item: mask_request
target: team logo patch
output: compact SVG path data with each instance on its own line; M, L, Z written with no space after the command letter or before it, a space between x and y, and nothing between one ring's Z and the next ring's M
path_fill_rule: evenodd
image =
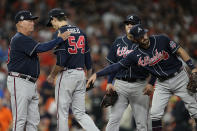
M170 43L169 43L171 48L173 49L176 48L176 43L174 41L170 41Z
M155 56L154 54L152 58L151 58L148 56L142 57L144 58L140 57L138 60L138 65L143 66L148 66L146 65L152 66L156 64L162 60L166 60L170 57L169 56L168 52L166 52L163 50L160 52L157 51L157 48L155 51Z
M138 27L138 32L139 34L142 30L142 28Z
M133 19L133 16L130 16L129 19Z
M24 18L24 16L20 16L20 19L23 20Z

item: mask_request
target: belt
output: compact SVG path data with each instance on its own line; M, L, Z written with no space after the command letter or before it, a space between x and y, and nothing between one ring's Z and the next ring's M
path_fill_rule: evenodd
M72 69L78 70L82 71L80 70L84 70L84 69L80 67L76 68L68 68L66 67L62 70L64 71Z
M180 73L183 69L182 66L178 71L174 73L169 75L170 76L162 77L158 77L159 81L162 82L169 79L174 77Z
M32 77L28 75L18 73L14 72L8 72L8 75L11 76L17 77L28 80L29 81L35 83L37 80L37 78Z
M122 77L124 78L116 78L116 79L125 81L130 82L144 81L146 79L144 78L126 78Z

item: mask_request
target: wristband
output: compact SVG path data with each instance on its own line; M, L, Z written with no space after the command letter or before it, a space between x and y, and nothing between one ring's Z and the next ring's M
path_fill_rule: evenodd
M186 61L187 66L192 70L196 67L194 66L191 59L190 59Z

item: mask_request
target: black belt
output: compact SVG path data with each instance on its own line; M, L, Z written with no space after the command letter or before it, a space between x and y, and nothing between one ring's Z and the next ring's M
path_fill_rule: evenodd
M162 82L171 78L172 78L180 73L183 69L182 66L178 71L174 73L169 75L170 76L162 77L158 77L159 81Z
M124 78L116 78L116 79L125 81L130 82L144 81L146 79L144 78L126 78L122 77Z
M35 83L37 80L38 79L27 75L18 73L18 75L15 75L10 72L7 74L11 76L17 77L28 80L29 81Z

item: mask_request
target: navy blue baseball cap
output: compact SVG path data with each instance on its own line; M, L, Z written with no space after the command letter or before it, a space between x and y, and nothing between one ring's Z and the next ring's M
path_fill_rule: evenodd
M148 32L148 29L146 29L140 24L136 24L138 25L134 25L130 30L129 33L135 37L133 38L139 38L143 36L144 36L144 34Z
M51 10L50 10L48 14L49 18L48 23L47 21L47 25L48 27L52 26L51 21L53 17L55 17L66 16L65 12L63 12L65 11L59 8L55 8Z
M22 10L23 11L19 11L15 16L15 21L16 25L19 21L28 20L35 20L39 18L37 16L33 16L31 12L30 11Z
M132 25L141 24L141 20L137 15L133 14L134 15L129 15L127 16L125 22L124 20L124 24L126 24L131 23Z

